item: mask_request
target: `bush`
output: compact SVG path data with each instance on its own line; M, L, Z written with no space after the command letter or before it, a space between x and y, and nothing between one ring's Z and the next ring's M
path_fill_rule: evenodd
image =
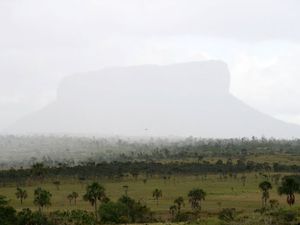
M16 210L9 206L3 205L1 206L0 207L0 224L3 225L15 225L17 220L16 215Z
M0 224L3 225L15 225L16 223L17 218L16 217L16 210L12 207L8 206L8 201L6 197L1 195L0 196Z
M109 202L103 204L99 207L99 211L100 217L102 223L126 223L129 221L126 221L127 215L127 209L125 204L118 202Z
M237 215L236 209L234 208L226 208L222 210L219 214L218 218L222 221L229 223L229 222L234 221Z
M280 209L280 210L276 211L278 212L272 213L273 218L274 216L277 221L282 221L282 224L291 224L291 222L295 222L297 218L297 213L294 211L292 211L288 210L290 211Z
M89 212L82 210L73 210L71 211L63 211L65 212L58 211L54 212L49 215L49 220L51 220L51 222L55 224L72 225L95 225L95 221L94 216L91 212Z
M72 210L71 213L70 217L71 219L74 223L74 225L93 225L95 224L95 220L93 214L89 212L82 210Z
M174 222L184 222L192 220L196 219L195 218L194 213L188 212L181 212L177 214L174 220Z
M22 211L17 214L17 217L18 223L15 224L22 225L54 225L54 224L50 222L46 216L39 212L33 212L29 209L23 209Z
M127 214L126 213L126 217L129 222L135 223L137 222L141 223L146 222L150 222L151 220L151 218L150 209L144 205L143 205L139 202L138 202L131 198L129 197L123 196L117 201L125 205ZM129 215L129 218L127 218L128 217Z

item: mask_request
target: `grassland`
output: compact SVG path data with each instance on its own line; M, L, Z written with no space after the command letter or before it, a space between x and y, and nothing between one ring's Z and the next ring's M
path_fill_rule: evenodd
M208 175L206 179L202 177L190 176L175 176L168 180L158 177L149 178L145 184L142 177L136 180L131 178L120 180L96 180L105 186L108 197L116 201L120 196L124 194L123 185L129 185L128 195L133 198L140 201L148 206L154 211L163 215L167 215L170 207L176 197L181 196L185 197L185 210L191 210L187 198L187 193L193 188L201 188L207 192L206 200L203 203L203 210L212 214L216 213L222 208L235 208L242 211L251 212L261 206L261 194L258 185L263 179L253 173L246 174L247 180L244 187L240 179L229 178L221 181L217 175ZM37 182L33 182L24 186L28 193L28 197L24 202L22 206L15 196L16 188L16 184L9 184L4 187L0 187L0 194L7 196L10 200L10 205L19 210L23 208L27 208L36 209L33 203L33 193L35 188L39 186L49 190L52 194L52 205L46 211L77 209L94 210L88 203L82 200L82 196L85 192L86 184L92 182L92 180L81 183L77 180L67 179L60 179L61 183L58 190L56 186L51 181ZM286 207L285 196L279 196L277 193L277 186L273 184L273 188L270 194L270 199L277 199L282 207ZM74 203L70 204L66 196L73 191L79 192L79 197L76 206ZM163 195L157 205L152 196L152 191L156 188L162 189ZM295 198L300 201L300 195Z

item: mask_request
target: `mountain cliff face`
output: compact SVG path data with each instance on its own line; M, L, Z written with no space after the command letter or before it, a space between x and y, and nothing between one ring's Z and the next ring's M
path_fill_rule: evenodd
M234 97L229 93L230 75L225 63L218 61L204 61L162 66L151 65L131 67L109 68L96 72L74 75L65 79L59 88L57 100L43 109L29 116L18 121L7 130L10 133L64 133L135 136L167 136L171 135L180 136L227 137L259 136L290 137L299 137L300 130L298 126L282 122L253 109Z

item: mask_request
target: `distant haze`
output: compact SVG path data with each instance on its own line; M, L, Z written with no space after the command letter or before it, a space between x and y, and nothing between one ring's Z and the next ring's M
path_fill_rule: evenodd
M35 0L0 0L0 131L21 118L45 107L57 99L57 90L61 83L67 76L78 73L89 76L89 71L98 71L108 67L155 64L164 65L206 60L219 60L227 63L231 76L229 91L234 96L259 111L285 121L300 124L300 75L300 1L294 0L156 0L53 0L46 1Z
M285 123L257 111L235 98L229 93L230 77L227 65L220 61L202 61L162 66L152 65L109 68L94 72L70 76L63 81L58 90L57 99L43 109L20 120L5 131L9 133L30 134L42 133L47 134L59 134L63 133L72 134L90 134L136 136L186 136L209 137L249 137L253 136L282 137L299 137L300 131L300 126Z

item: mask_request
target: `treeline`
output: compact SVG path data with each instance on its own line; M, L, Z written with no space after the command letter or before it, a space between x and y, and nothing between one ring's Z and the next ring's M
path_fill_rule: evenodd
M34 164L31 168L25 169L16 169L12 168L8 170L0 170L0 184L5 182L16 181L21 182L32 178L39 179L61 177L68 177L82 179L82 180L96 177L103 178L107 177L119 179L130 176L137 179L140 174L147 178L152 176L159 175L167 178L173 175L204 175L211 173L231 176L235 176L239 173L256 172L268 173L273 172L290 172L295 173L300 172L300 165L284 165L277 163L273 164L239 160L234 164L230 159L225 162L219 160L215 163L211 163L207 161L199 162L171 162L167 163L151 162L138 161L132 162L118 162L120 161L98 163L92 162L87 162L76 166L62 165L55 167L48 167L41 163Z
M70 166L78 165L86 161L92 161L99 163L104 161L108 162L117 161L132 161L136 160L143 161L158 161L166 159L177 160L183 160L189 158L214 157L224 157L229 158L260 154L266 155L279 153L281 154L300 155L300 139L287 140L268 138L258 138L254 137L250 138L218 139L207 139L190 137L186 138L127 138L113 137L109 138L97 137L48 136L16 136L12 135L0 136L0 168L5 169L12 167L28 167L35 163L43 161L46 166L53 167L62 164L67 164Z

